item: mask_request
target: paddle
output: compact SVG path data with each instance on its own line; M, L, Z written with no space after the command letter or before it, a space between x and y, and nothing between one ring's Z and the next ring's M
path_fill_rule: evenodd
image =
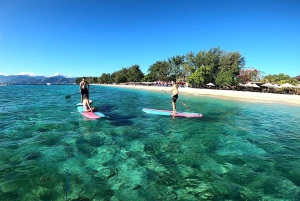
M69 95L66 95L65 98L68 99L74 95L79 94L77 93L81 93L79 92ZM94 88L90 88L89 90L93 89Z
M64 96L67 98L65 99L68 99L74 95L79 94L77 93L81 93L79 92L69 95Z
M192 110L186 105L186 104L179 100L176 101L178 101L182 104L190 111ZM161 91L164 91L166 93L168 92L164 90Z

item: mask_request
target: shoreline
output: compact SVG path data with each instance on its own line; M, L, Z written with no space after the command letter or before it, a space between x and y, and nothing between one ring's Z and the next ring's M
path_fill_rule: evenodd
M208 96L216 98L225 99L238 100L252 102L272 103L275 104L277 103L284 104L300 106L300 95L277 94L271 93L252 92L246 91L223 90L215 89L205 89L193 88L189 88L185 87L187 88L179 88L179 93L191 94L196 95L201 95ZM168 90L168 91L172 88L168 87L151 86L131 85L124 85L102 84L90 84L92 85L107 86L114 87L129 88L142 90L159 91L164 91Z

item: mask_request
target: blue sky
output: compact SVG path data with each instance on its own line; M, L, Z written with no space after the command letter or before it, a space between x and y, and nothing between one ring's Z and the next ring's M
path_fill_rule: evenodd
M293 76L300 75L300 0L294 0L135 0L105 0L91 1L65 0L61 1L55 0L48 1L44 0L0 0L0 74L11 75L26 73L49 76L56 74L75 77L84 76L99 76L103 73L111 73L122 68L138 64L143 72L147 73L148 67L158 61L166 60L170 57L178 55L184 55L189 52L207 51L212 48L218 47L228 52L240 52L246 59L246 67L254 67L268 74L284 73Z

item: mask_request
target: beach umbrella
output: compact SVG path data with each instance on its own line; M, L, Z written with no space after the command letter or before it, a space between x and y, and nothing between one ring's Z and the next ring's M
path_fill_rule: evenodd
M238 83L238 86L244 86L244 84L240 83Z
M205 84L208 86L216 86L214 84L210 82L211 83Z
M289 83L286 83L280 86L283 88L295 88L295 86Z
M247 83L243 85L246 87L252 87L254 86L250 83Z
M290 92L290 88L295 88L295 86L289 83L284 83L286 84L281 85L281 88L288 88L289 90L289 94Z
M271 87L276 88L280 88L282 87L276 84L275 84Z
M254 86L250 83L246 83L245 85L244 83L244 87L248 88L246 87L252 87Z
M267 88L274 86L270 83L266 83L260 86L265 87L269 87Z
M267 90L268 92L270 87L271 88L274 86L270 83L266 83L260 86L265 87L269 88Z
M259 88L261 87L259 86L254 83L253 85L252 83L252 87Z
M297 84L299 85L294 88L300 88L300 84Z

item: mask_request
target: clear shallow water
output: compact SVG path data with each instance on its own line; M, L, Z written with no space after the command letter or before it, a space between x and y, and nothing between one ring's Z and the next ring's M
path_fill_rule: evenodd
M77 113L75 105L80 101L79 93L66 100L65 96L77 92L79 86L7 86L0 88L0 154L0 196L2 200L86 200L209 200L300 200L300 107L224 100L207 97L181 94L179 98L195 112L201 112L204 116L198 119L176 118L146 114L141 111L143 107L162 109L171 109L170 95L162 92L156 92L100 86L94 86L91 93L91 98L102 113L108 116L104 119L90 120ZM185 107L178 102L178 111L186 111Z

